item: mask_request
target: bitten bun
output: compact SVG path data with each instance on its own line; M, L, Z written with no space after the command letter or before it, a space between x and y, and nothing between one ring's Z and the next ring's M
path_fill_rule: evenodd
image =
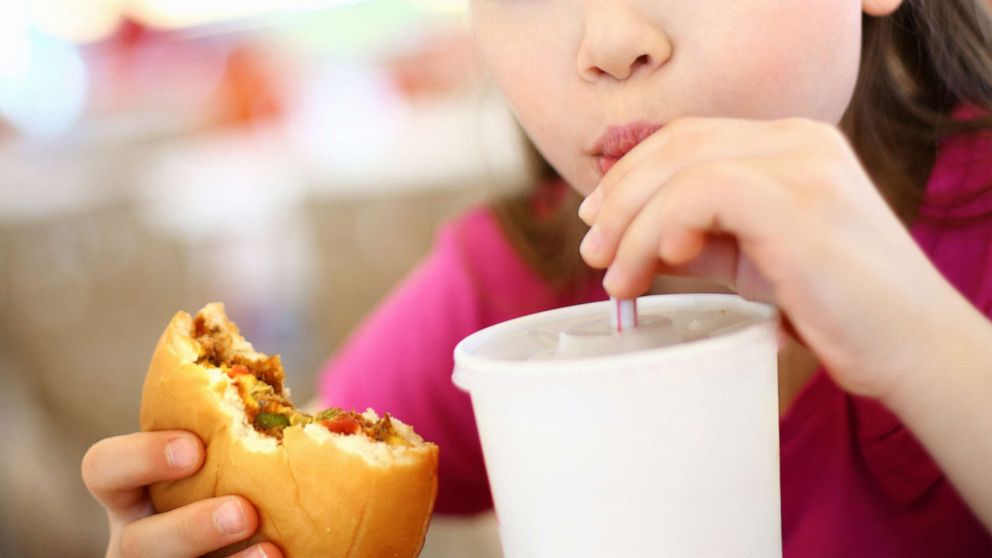
M283 393L280 360L255 351L226 316L222 304L213 303L201 310L195 319L185 312L176 313L159 340L144 382L140 419L142 431L185 429L199 436L207 448L203 468L189 478L152 485L149 493L157 511L163 512L206 498L224 495L242 495L256 506L261 524L251 542L262 540L275 542L289 558L350 557L414 557L421 551L436 496L438 448L417 435L412 428L387 414L380 418L372 409L360 414L335 410L339 418L348 416L370 427L356 433L333 433L334 413L312 417L294 409L290 424L269 433L259 427L259 405L271 405L262 394L258 400L245 397L245 388L231 373L231 362L258 369L271 384L277 372L279 387L271 391ZM287 390L280 400L291 407ZM252 375L251 382L267 386ZM380 440L365 434L372 431Z

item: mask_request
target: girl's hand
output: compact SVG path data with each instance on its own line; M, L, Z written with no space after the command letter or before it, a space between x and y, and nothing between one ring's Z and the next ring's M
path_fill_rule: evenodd
M954 330L954 324L971 320L970 307L936 271L877 191L842 134L833 126L797 119L767 122L711 119L681 119L667 125L634 148L608 172L580 209L580 216L592 226L581 247L583 257L592 267L609 268L604 284L611 295L627 299L647 291L655 273L690 275L717 280L737 290L743 297L777 303L800 336L845 390L886 399L927 349Z
M195 436L184 430L136 433L102 440L91 447L82 460L82 476L89 491L107 509L110 527L110 538L106 557L184 557L199 556L249 538L257 528L258 522L256 511L248 501L238 496L213 498L157 515L147 494L147 485L159 481L180 479L194 474L202 465L204 456L202 442ZM234 556L279 558L283 555L273 544L263 543L244 550Z

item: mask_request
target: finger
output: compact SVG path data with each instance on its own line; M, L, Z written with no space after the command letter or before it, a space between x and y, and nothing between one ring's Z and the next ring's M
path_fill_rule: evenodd
M230 556L229 558L283 558L283 555L279 548L270 543L262 543L248 548Z
M741 159L710 162L688 168L674 176L660 196L663 200L656 211L660 236L659 255L662 260L673 266L685 265L700 254L698 236L711 233L732 235L743 253L760 260L768 259L765 252L778 244L770 241L793 232L792 221L795 211L791 210L784 188L779 185L773 171L769 167L775 167L775 160Z
M604 279L604 286L611 296L622 298L631 298L641 295L651 287L656 274L662 273L710 279L732 288L737 256L736 241L725 235L717 235L712 238L705 238L703 234L692 231L684 241L694 243L698 255L682 265L672 266L659 259L662 234L659 224L660 216L664 214L667 197L660 193L644 207L621 237L615 257Z
M740 225L742 217L737 214L742 205L750 220L752 212L762 213L765 220L773 218L759 208L771 203L766 198L777 196L777 188L747 162L722 161L694 166L673 176L666 187L650 200L624 233L618 245L615 257L603 285L612 296L626 298L641 294L650 284L660 259L666 267L720 282L737 288L741 268L740 239L732 235L742 234L746 237L754 231ZM757 279L749 277L749 287L759 287ZM748 275L757 277L759 272L751 269Z
M774 303L774 298L771 286L760 270L756 268L752 261L741 252L736 238L728 234L710 234L705 235L705 244L697 256L685 263L675 266L667 264L660 260L657 263L655 273L659 274L703 278L728 288L749 300L768 303Z
M124 557L138 556L150 558L165 558L199 556L250 537L258 527L257 513L248 501L238 496L227 496L199 501L177 509L144 518L124 526L119 539L120 555Z
M92 446L87 452L82 462L82 477L89 491L113 514L126 514L138 509L145 510L147 506L144 487L155 482L183 478L196 472L203 462L203 445L196 436L184 431L163 431L159 432L142 432L104 439Z
M592 226L599 211L602 203L603 193L603 188L596 187L582 202L578 208L578 216L587 226Z
M645 161L653 157L656 152L669 149L673 144L683 146L692 144L700 137L704 137L723 127L728 127L736 124L747 125L747 121L737 121L729 119L684 117L672 121L645 139L617 161L613 166L603 177L596 190L610 193L615 185L623 181L626 175L638 167Z
M771 156L787 150L791 145L784 125L774 126L768 123L737 121L715 121L703 120L672 126L672 130L662 129L660 139L650 138L636 148L646 147L625 166L622 174L614 175L612 170L599 186L600 192L594 191L588 199L592 203L583 207L582 216L592 227L587 236L591 241L582 245L582 256L592 267L605 267L612 261L619 238L648 201L676 174L689 167L711 161L739 158Z
M738 275L740 252L735 238L725 234L710 234L705 237L705 242L699 254L693 259L684 264L677 266L670 265L660 260L658 254L655 254L656 260L655 274L700 278L709 280L736 291Z
M702 146L715 139L723 146L742 149L740 156L757 156L777 153L800 144L808 144L810 135L837 128L800 118L791 118L767 121L743 119L698 117L683 117L670 122L640 143L620 159L602 179L600 185L607 193L612 192L612 186L623 181L624 176L647 160L655 157L657 152L683 149L687 150L673 157L677 162L681 156L690 156L697 151L697 147ZM690 164L701 160L690 158L685 161Z

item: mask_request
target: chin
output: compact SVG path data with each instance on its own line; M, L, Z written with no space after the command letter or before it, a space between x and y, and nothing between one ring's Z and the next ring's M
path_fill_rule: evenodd
M578 172L574 172L560 173L565 182L574 190L584 197L589 195L595 189L601 179L599 171L595 168L594 164L590 164L589 167Z

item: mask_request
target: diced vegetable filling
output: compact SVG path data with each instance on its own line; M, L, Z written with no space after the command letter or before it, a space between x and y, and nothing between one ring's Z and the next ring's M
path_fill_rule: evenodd
M330 408L312 415L295 408L283 388L284 372L278 355L270 356L260 355L256 358L247 358L232 351L233 334L221 328L208 326L202 316L198 315L194 321L193 336L199 344L201 352L196 364L218 368L227 374L236 386L243 402L248 420L258 432L281 440L286 427L316 423L336 434L345 435L363 435L372 440L396 446L411 446L409 442L397 434L388 413L373 422L361 414L336 408Z

